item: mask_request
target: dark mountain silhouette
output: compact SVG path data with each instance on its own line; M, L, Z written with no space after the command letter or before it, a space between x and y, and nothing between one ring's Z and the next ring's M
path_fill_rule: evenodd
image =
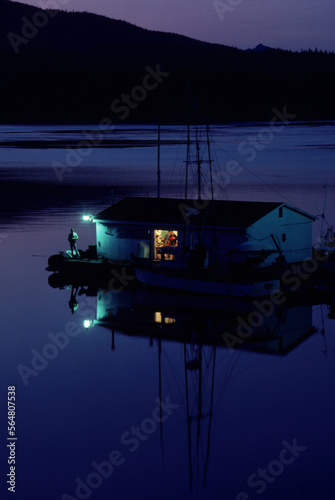
M247 49L247 52L261 52L269 50L273 50L273 49L269 47L262 44L258 44L255 48L251 49Z
M190 119L215 122L253 120L271 120L274 107L281 111L286 107L289 114L296 115L296 120L332 120L335 115L335 102L333 96L335 85L335 54L309 50L298 53L270 48L245 51L221 45L202 42L180 35L150 31L125 22L87 13L77 13L61 11L43 11L38 8L6 0L0 0L0 58L1 63L0 100L0 122L5 123L59 123L98 122L107 117L115 124L121 120L132 122L157 122L159 113L163 122L184 122ZM149 71L157 73L158 66L165 76L143 80ZM198 117L193 117L193 111L196 99L198 104ZM150 79L150 89L143 90L143 81Z

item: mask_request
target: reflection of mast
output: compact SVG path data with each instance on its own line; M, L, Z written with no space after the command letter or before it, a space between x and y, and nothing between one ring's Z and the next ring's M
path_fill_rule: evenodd
M326 202L327 198L327 193L328 183L326 183L323 187L325 190L324 204L323 208L323 212L321 216L322 220L321 225L320 236L320 240L322 239L323 235L323 225L325 217Z
M186 399L187 416L188 436L189 477L189 491L192 492L193 488L193 465L194 467L192 456L192 422L196 420L196 460L197 476L199 476L200 442L201 434L201 422L204 417L209 417L205 463L204 466L204 471L203 486L205 486L207 474L210 448L210 439L213 410L214 379L215 373L215 369L216 347L213 348L213 365L211 383L211 389L210 410L208 414L203 413L203 346L198 344L196 352L192 352L193 356L188 356L186 343L184 345L184 355L185 377ZM191 416L189 394L189 372L198 372L198 387L197 416Z
M188 387L187 366L187 361L186 344L184 344L184 357L185 377L186 399L187 414L188 434L188 445L189 467L189 489L190 493L192 491L193 477L192 461L191 448L191 432L190 419L189 400L188 395L189 397Z
M324 353L326 357L327 355L327 348L325 332L325 326L323 310L323 306L324 305L320 304L321 312L322 324L322 328L321 333L324 339L325 349L324 348L323 355Z
M212 419L213 411L213 407L214 385L215 371L216 351L216 347L214 347L213 356L213 370L212 375L211 394L210 413L208 429L207 447L206 456L205 470L204 475L203 486L205 486L206 482L208 466L210 447L210 436Z
M202 414L202 350L200 345L199 348L198 355L198 359L199 367L198 365L199 375L199 387L198 406L197 427L197 474L199 474L199 459L200 437L201 422Z
M162 401L162 383L161 364L161 350L162 352L161 345L161 339L159 336L158 343L158 352L159 372L159 400ZM161 444L162 456L164 456L163 439L163 430L162 409L162 405L160 405L160 432Z

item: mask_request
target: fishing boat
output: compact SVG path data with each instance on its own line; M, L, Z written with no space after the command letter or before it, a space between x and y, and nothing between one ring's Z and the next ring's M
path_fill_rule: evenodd
M134 283L134 271L139 282L143 285L184 292L241 297L269 295L280 289L280 277L284 272L286 264L300 263L312 256L312 227L315 217L289 204L280 202L222 200L214 198L212 167L208 126L204 141L196 131L196 151L192 156L188 131L185 189L184 197L170 198L160 197L160 167L158 171L157 197L126 197L114 203L94 216L86 215L83 219L95 224L96 242L85 252L79 251L79 255L73 256L70 251L62 252L49 258L47 270L51 271L86 272L110 277L113 283L120 282L123 288ZM193 176L197 181L192 198L188 189L189 180ZM205 162L209 174L204 175L201 168ZM200 147L205 145L207 150L206 161ZM210 190L211 196L204 196Z
M287 204L272 202L257 202L214 200L211 157L208 126L206 130L208 159L203 160L203 153L200 153L199 136L196 131L196 154L192 157L188 141L186 167L185 198L179 200L149 199L145 203L151 205L156 218L160 216L159 209L165 207L164 218L166 222L168 212L173 230L165 233L164 244L155 243L162 233L157 223L151 230L155 240L148 244L148 254L145 258L132 254L137 280L144 285L159 288L184 292L243 297L253 297L270 295L280 290L280 278L286 262L300 262L312 255L311 226L315 218L309 214ZM189 170L194 163L196 167L197 187L197 198L193 201L188 198L188 185ZM202 174L201 167L204 162L208 165L210 182L211 199L202 199ZM183 221L175 215L177 206L183 217ZM169 233L176 236L169 242Z
M52 255L48 258L48 266L45 270L52 272L58 272L66 275L91 275L95 278L111 278L111 271L125 269L128 273L132 272L132 264L130 260L113 259L109 259L103 256L97 255L96 249L96 245L89 245L89 247L86 251L78 250L78 254L74 255L70 250L60 251L58 254Z
M274 273L269 270L245 274L229 272L219 268L215 269L205 269L202 267L187 266L183 267L166 266L166 261L147 261L133 256L136 276L139 282L147 286L184 292L241 297L247 297L266 296L280 291L280 279ZM183 259L183 255L179 256L175 254L177 258Z
M313 246L313 257L317 264L316 270L313 274L311 282L312 282L312 287L320 292L325 292L331 294L335 294L335 230L333 226L328 227L325 233L323 232L323 228L325 217L328 183L323 186L325 190L323 213L320 216L322 221L321 225L320 236L317 243Z

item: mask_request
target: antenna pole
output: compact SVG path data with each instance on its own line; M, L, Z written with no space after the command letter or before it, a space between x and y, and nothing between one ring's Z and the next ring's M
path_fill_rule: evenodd
M196 158L197 168L197 174L198 194L198 201L202 200L201 199L201 169L200 148L199 141L198 120L198 103L196 99L196 148L197 154Z
M209 126L208 123L206 127L207 139L208 157L209 166L210 174L211 195L212 202L213 200L214 202L213 184L212 167L211 151L210 149L209 130Z
M186 171L185 190L185 200L187 200L188 190L188 171L189 165L190 147L190 125L188 122L187 129L187 147L186 166Z
M201 167L200 152L199 143L197 140L197 146L196 144L197 150L197 163L198 167L197 169L198 187L198 201L202 200L201 199Z
M187 83L187 144L186 165L186 170L185 191L185 200L187 200L188 192L188 172L190 160L190 85L188 81Z
M159 116L158 129L158 147L157 166L157 198L160 198L160 189L161 179L160 160L160 118Z

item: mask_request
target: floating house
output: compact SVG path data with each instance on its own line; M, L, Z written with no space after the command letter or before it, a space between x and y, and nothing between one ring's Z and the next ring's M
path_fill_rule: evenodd
M258 202L218 200L213 202L205 200L198 201L167 198L127 197L99 213L94 218L96 225L96 242L98 255L112 260L130 261L133 253L136 257L170 260L172 266L176 250L188 248L193 249L200 244L206 248L205 266L222 267L244 258L248 253L267 252L262 264L266 266L271 265L280 254L289 263L300 262L312 256L312 227L315 217L286 203L274 202Z

